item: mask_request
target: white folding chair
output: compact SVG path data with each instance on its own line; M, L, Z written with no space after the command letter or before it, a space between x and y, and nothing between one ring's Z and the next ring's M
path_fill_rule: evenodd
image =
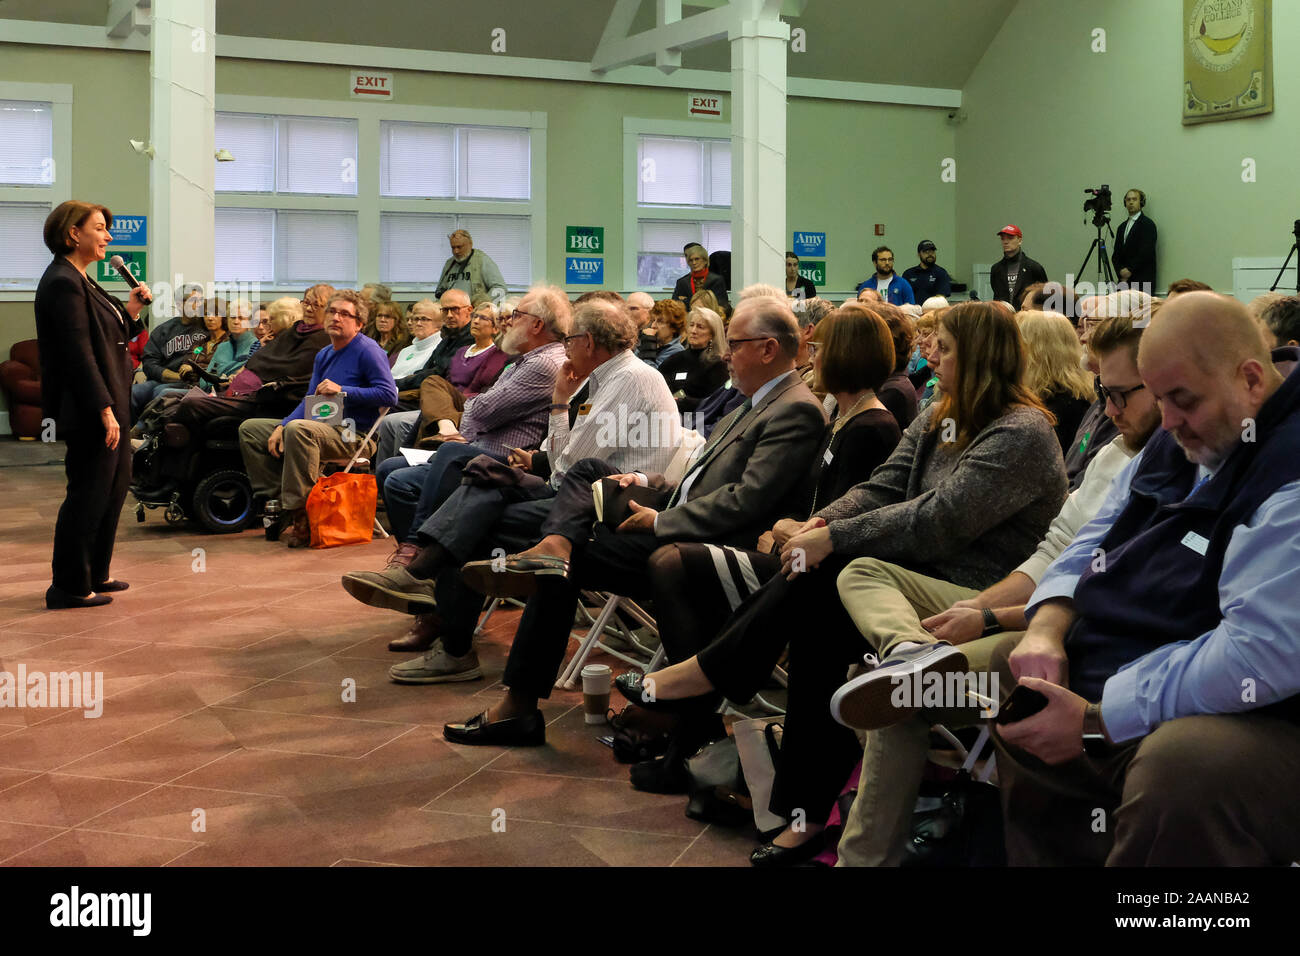
M370 443L383 420L389 411L389 407L382 407L375 421L354 453L349 459L333 459L321 461L322 472L326 465L345 465L342 469L345 473L351 473L354 467L369 470L370 466L370 459L361 456L361 452ZM374 531L379 537L386 539L390 537L389 533L384 529L376 516L374 520Z

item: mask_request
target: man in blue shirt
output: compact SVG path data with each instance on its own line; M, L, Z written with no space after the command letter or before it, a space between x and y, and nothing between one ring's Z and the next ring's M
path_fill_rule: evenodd
M1006 813L1008 856L1013 864L1092 861L1118 865L1277 865L1300 859L1300 818L1292 806L1300 781L1300 494L1300 375L1281 378L1244 306L1212 293L1191 293L1168 303L1142 338L1138 363L1144 386L1160 404L1163 428L1116 478L1100 511L1048 570L1027 605L1028 630L1007 661L1010 677L1047 697L1041 712L1000 728L999 770Z
M881 246L874 249L871 257L877 271L869 279L859 284L856 291L860 292L864 289L875 289L884 300L893 305L916 304L911 284L894 272L894 254L888 246Z
M331 343L317 354L305 399L282 421L258 418L245 421L240 428L240 450L256 496L279 500L286 521L293 521L287 543L290 548L311 544L305 506L307 496L320 475L320 462L350 457L363 445L362 455L374 455L375 445L366 436L382 408L395 406L398 396L385 351L371 337L359 334L368 316L365 300L354 290L339 290L332 294L325 309L325 327ZM318 419L327 417L317 406L317 400L342 395L342 419L336 424Z
M937 247L933 240L925 239L918 244L917 249L920 264L905 271L902 276L912 287L915 303L923 303L928 299L935 296L947 297L951 295L951 278L945 269L936 265Z

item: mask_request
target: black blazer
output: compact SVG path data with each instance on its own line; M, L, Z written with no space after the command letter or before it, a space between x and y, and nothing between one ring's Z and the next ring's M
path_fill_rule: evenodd
M141 322L130 317L121 301L81 274L66 258L58 255L46 269L38 285L34 305L41 366L42 409L45 416L54 418L60 430L73 432L90 427L101 428L101 409L111 406L122 430L130 426L130 389L133 371L127 343L144 330Z
M1022 252L1020 254L1021 262L1014 290L1008 290L1007 273L1007 260L1005 256L990 268L990 283L993 293L994 299L1008 302L1017 308L1019 297L1025 288L1037 282L1047 282L1048 278L1043 266Z
M1113 252L1111 257L1117 280L1122 267L1130 270L1129 284L1149 283L1153 291L1155 289L1157 228L1152 220L1143 213L1130 231L1128 219L1117 230Z
M725 282L720 274L710 271L706 274L703 284L704 289L712 292L722 308L729 311L730 307ZM691 297L693 293L691 287L691 275L688 273L677 280L672 297L682 302L689 310Z

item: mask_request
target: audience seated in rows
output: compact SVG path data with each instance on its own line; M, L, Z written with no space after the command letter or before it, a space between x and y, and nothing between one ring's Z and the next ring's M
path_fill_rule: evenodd
M1027 359L1025 386L1041 400L1054 421L1054 428L1063 453L1068 450L1083 417L1094 397L1094 382L1083 366L1083 351L1072 323L1064 315L1054 312L1030 311L1018 313L1017 317Z
M725 334L721 317L711 309L697 305L689 314L686 332L686 348L669 357L657 367L668 385L681 412L692 412L697 408L701 400L718 389L728 378L727 368L721 357L723 353Z

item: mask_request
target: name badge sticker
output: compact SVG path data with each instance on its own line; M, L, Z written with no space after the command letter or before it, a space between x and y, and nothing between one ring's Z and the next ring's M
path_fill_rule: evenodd
M675 375L675 381L680 381L686 379L689 373L687 372L680 372Z
M1198 533L1189 531L1180 542L1183 545L1203 556L1207 553L1209 540Z

